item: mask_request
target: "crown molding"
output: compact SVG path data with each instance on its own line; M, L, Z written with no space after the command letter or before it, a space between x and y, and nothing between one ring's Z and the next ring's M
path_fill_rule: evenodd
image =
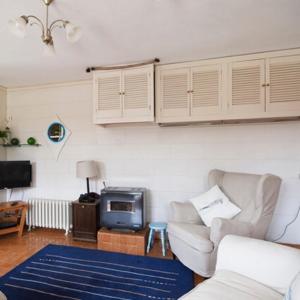
M30 90L42 89L53 88L66 87L75 86L86 85L90 85L92 84L92 80L81 80L77 81L73 81L56 83L52 83L37 85L24 86L20 87L16 87L6 88L7 92L14 92Z

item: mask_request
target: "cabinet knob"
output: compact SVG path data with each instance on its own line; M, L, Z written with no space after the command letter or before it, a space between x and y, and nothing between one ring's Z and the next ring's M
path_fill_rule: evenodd
M84 204L83 206L82 204L81 208L85 208Z

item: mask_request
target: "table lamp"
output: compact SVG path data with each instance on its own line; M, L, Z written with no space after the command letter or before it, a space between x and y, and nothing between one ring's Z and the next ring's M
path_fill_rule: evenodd
M82 178L86 178L87 186L87 194L91 193L90 192L89 182L89 178L97 177L98 175L98 170L95 161L78 161L76 167L76 173L77 177Z

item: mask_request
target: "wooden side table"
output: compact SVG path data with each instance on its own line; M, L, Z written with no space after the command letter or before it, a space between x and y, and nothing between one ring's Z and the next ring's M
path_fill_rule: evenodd
M27 209L28 207L27 203L26 203L22 201L15 201L11 202L8 202L0 203L0 213L3 214L5 213L12 212L14 215L10 217L4 217L0 218L0 223L11 223L12 225L6 228L0 228L0 235L16 232L18 232L18 236L20 237L22 236L25 223ZM16 206L11 204L14 203L17 202Z
M82 203L77 200L72 203L73 217L73 239L77 240L97 242L97 232L100 227L100 200L96 200L95 202L91 203Z
M146 228L140 231L134 232L129 232L109 230L103 227L98 232L98 249L106 251L119 252L128 254L139 255L145 255L146 245L149 232L148 225Z

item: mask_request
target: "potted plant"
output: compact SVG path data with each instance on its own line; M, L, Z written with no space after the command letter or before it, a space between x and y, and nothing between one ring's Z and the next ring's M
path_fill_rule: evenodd
M11 132L10 133L10 129L7 125L6 128L4 130L0 130L0 139L2 139L3 144L9 144Z
M3 144L6 144L7 143L7 139L8 135L6 130L2 131L4 130L0 130L0 139L2 140Z

